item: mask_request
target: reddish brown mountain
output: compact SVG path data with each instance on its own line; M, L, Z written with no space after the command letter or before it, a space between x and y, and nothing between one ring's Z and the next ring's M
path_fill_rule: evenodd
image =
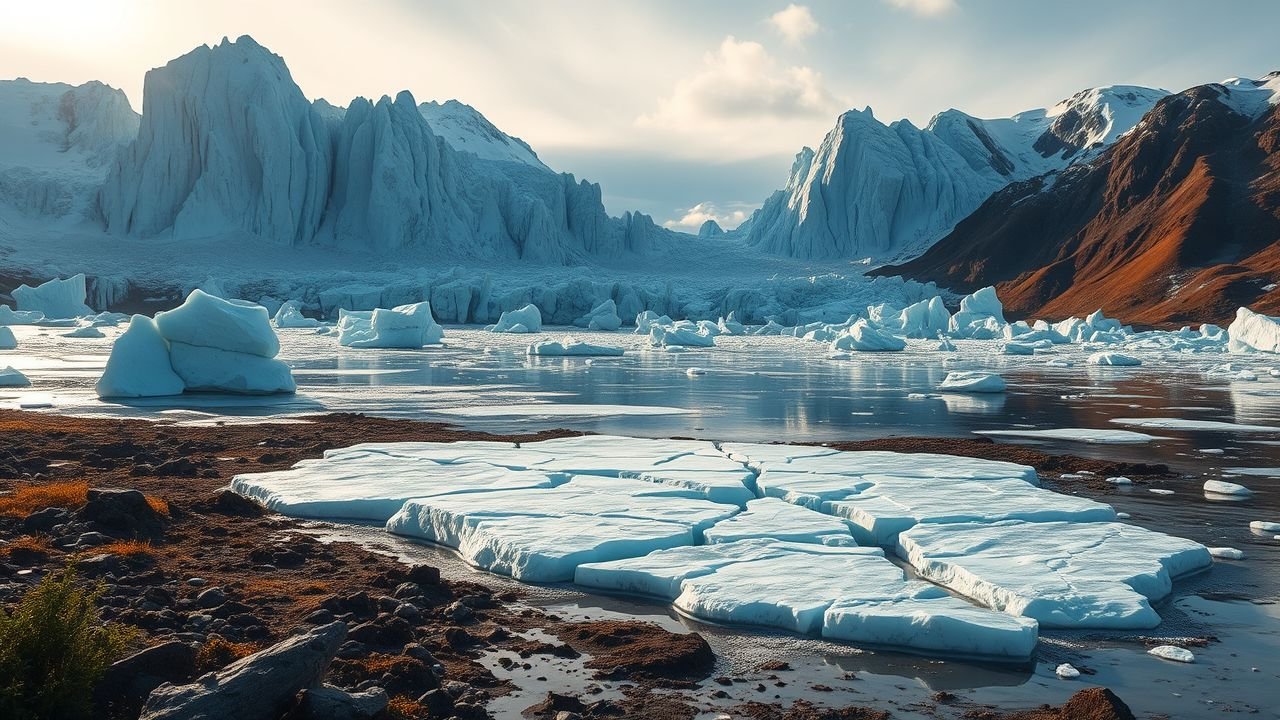
M1139 126L1090 164L1010 186L996 193L921 257L903 264L880 269L877 273L931 280L960 292L994 284L1007 310L1016 315L1059 318L1100 309L1127 322L1160 326L1205 321L1229 321L1237 307L1245 304L1263 313L1280 314L1280 113L1280 106L1256 100L1260 92L1251 82L1244 86L1204 85L1160 100Z

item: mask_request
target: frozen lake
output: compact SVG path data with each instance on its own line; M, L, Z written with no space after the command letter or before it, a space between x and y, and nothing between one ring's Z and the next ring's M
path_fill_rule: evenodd
M1276 356L1165 352L1125 347L1144 364L1133 368L1089 366L1084 359L1097 348L1066 344L1032 356L997 355L1000 342L958 340L955 353L937 352L936 341L910 341L907 351L829 360L827 345L788 337L719 337L716 348L675 353L649 348L645 338L631 334L552 330L537 336L498 335L471 328L448 328L445 348L402 351L348 349L309 330L281 330L282 359L292 366L300 389L296 396L258 397L192 395L124 403L99 401L92 391L118 329L105 328L105 339L65 339L58 328L15 327L20 350L0 352L0 367L10 364L31 378L31 388L0 390L0 407L22 407L69 414L158 418L197 423L280 420L317 412L353 412L436 421L494 431L566 427L614 434L738 441L822 442L900 435L968 437L979 431L1032 434L995 436L999 442L1031 444L1053 452L1168 464L1182 477L1162 487L1173 494L1120 488L1102 498L1139 524L1206 544L1244 549L1244 561L1216 563L1213 572L1182 582L1159 610L1166 620L1161 636L1213 634L1223 641L1196 650L1197 664L1183 666L1148 657L1132 639L1045 632L1040 661L1032 669L991 668L953 661L927 661L891 653L853 652L788 638L769 640L815 679L844 693L851 673L864 688L910 686L923 697L935 690L970 692L983 702L1055 703L1080 686L1053 677L1056 661L1083 662L1098 672L1087 681L1112 687L1138 710L1186 716L1186 701L1194 699L1198 715L1257 707L1265 718L1278 716L1265 688L1278 677L1272 660L1280 651L1280 628L1274 602L1280 598L1280 544L1269 534L1249 530L1251 520L1280 521L1280 380L1267 371L1280 365ZM524 352L531 339L557 339L568 332L591 343L622 345L628 352L619 358L530 358ZM987 370L1003 375L1009 391L990 395L940 393L936 387L950 370ZM625 603L589 595L548 599L571 604L589 615L618 611L669 617L661 605ZM1205 496L1201 486L1209 478L1246 484L1255 493L1243 502ZM1129 430L1126 444L1083 442L1063 429ZM714 628L717 644L749 654L754 635ZM1252 370L1257 380L1236 380L1238 369ZM1214 369L1232 362L1232 373Z

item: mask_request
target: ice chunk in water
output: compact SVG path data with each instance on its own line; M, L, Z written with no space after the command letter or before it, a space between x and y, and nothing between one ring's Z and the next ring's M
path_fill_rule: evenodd
M26 375L10 366L0 369L0 387L29 387L31 384Z
M270 325L270 318L265 308L259 305L237 300L225 300L197 289L192 291L183 304L177 308L155 314L155 322L161 335L169 341L274 359L279 351L279 342Z
M1149 603L1169 594L1174 578L1211 566L1212 559L1204 545L1121 523L1052 522L1038 523L1012 521L992 524L919 524L899 536L896 554L909 561L921 576L950 588L988 607L1035 619L1045 626L1136 629L1157 627L1161 619Z
M171 364L168 345L151 318L141 314L133 316L127 329L115 342L103 373L96 386L97 395L103 398L126 398L177 395L184 391L185 383L174 371Z
M1004 392L1007 387L1006 382L997 374L978 371L951 371L937 388L941 391L950 392L991 393Z
M607 357L624 355L624 349L616 346L591 344L570 336L567 336L560 341L544 341L530 345L527 350L527 354L531 356L572 356L587 357L598 356Z

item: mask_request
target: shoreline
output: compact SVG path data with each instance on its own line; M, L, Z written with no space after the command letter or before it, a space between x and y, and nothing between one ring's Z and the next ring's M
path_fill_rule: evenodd
M394 717L447 717L417 701L433 689L446 693L452 707L483 717L480 707L527 695L512 678L522 673L535 679L568 662L581 680L582 697L551 693L517 710L527 717L554 717L565 711L584 717L698 717L719 711L750 718L877 718L896 704L896 698L866 698L840 709L822 707L830 689L816 684L797 699L788 685L804 683L803 676L778 668L726 674L703 635L636 619L567 619L528 600L537 593L477 572L465 578L430 565L408 565L356 542L317 540L313 523L272 514L249 501L222 490L236 473L284 469L329 449L362 442L490 440L529 441L582 434L568 429L504 437L439 424L347 414L312 416L299 423L190 427L149 420L90 419L0 410L0 430L8 441L0 456L0 491L87 481L87 487L134 489L163 502L167 513L155 527L134 527L115 536L69 538L51 530L35 531L23 517L0 517L0 603L12 604L36 580L76 558L82 575L104 579L109 590L100 603L105 619L141 628L134 648L174 639L200 649L217 644L223 656L204 660L189 676L287 638L293 629L346 618L352 638L329 667L328 681L350 691L382 686L393 700ZM843 450L908 450L1004 459L1035 466L1049 483L1066 470L1125 473L1138 482L1170 476L1168 468L1057 455L980 438L888 438L828 445ZM932 712L976 712L972 717L1066 718L1057 711L976 705L939 690ZM143 699L137 691L114 694L107 717L135 717ZM392 596L410 594L415 610L396 615ZM746 692L760 700L738 700ZM779 689L769 694L766 679ZM418 590L400 590L412 581Z

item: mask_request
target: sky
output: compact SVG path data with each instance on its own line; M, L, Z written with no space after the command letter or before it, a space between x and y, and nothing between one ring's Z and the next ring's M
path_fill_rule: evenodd
M144 73L199 45L247 34L283 57L306 96L345 105L356 95L374 98L408 88L419 101L456 98L477 108L501 129L528 141L550 167L601 183L610 213L639 210L676 229L694 229L709 217L732 228L784 182L793 157L804 145L817 146L843 109L870 107L883 122L903 118L923 127L935 113L954 107L981 117L1000 117L1053 103L1089 86L1131 84L1177 90L1234 76L1255 77L1280 68L1280 3L1275 0L1074 0L1070 4L1032 0L655 0L366 0L362 2L271 0L0 0L0 77L78 83L95 79L123 89L140 111Z

